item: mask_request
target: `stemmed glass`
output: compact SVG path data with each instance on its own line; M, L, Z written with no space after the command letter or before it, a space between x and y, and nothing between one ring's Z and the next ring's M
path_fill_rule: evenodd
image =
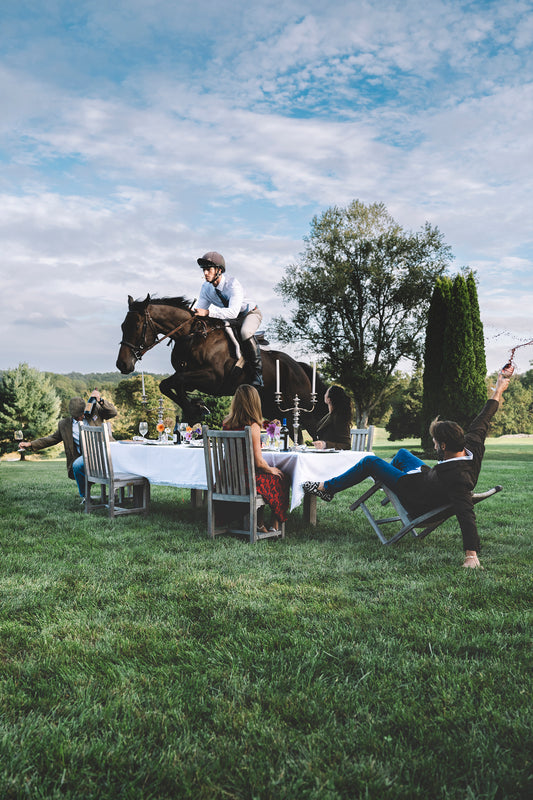
M144 442L144 438L148 431L148 423L145 421L141 421L139 424L139 431L142 436Z
M23 439L23 434L22 430L16 430L14 433L14 437L17 442L21 442ZM19 448L20 450L20 445Z

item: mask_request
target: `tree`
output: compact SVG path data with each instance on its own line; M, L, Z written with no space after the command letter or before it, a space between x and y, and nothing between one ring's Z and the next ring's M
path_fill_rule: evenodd
M442 279L436 284L431 302L426 333L424 383L422 444L427 453L432 451L432 444L428 430L429 422L437 416L458 422L462 427L466 427L476 415L486 400L486 365L483 333L474 275L471 271L466 277L462 274L456 275L452 282L449 278Z
M422 369L418 368L412 376L409 382L392 401L392 413L385 427L389 434L389 440L393 441L408 438L417 438L420 433L422 414L422 398L423 394Z
M523 375L517 375L512 378L508 388L504 394L500 408L491 423L491 436L527 434L533 433L533 387L527 383L527 373ZM489 378L488 385L493 386L497 376L496 372Z
M477 290L474 272L470 271L467 276L466 281L470 302L470 307L472 323L472 334L474 358L475 371L476 395L481 398L486 391L486 378L487 372L484 333L483 325L481 319Z
M130 438L138 433L138 426L141 419L149 422L149 438L158 436L155 429L158 419L159 401L161 394L159 387L159 380L151 374L144 374L144 385L147 402L146 407L142 403L142 379L140 375L121 380L114 392L118 415L113 422L113 430L115 438ZM228 413L231 397L225 397L217 398L198 392L210 413L205 420L205 424L213 428L221 428L223 418ZM176 414L176 405L164 396L163 401L163 423L172 430L174 426Z
M22 429L25 440L48 434L54 427L58 419L60 407L60 401L51 383L43 373L25 363L21 363L17 368L4 371L0 384L0 452L8 452L15 449L13 442L14 429Z
M322 353L327 364L329 376L348 389L353 396L358 426L366 426L370 416L395 385L393 373L401 359L409 359L416 363L421 359L422 336L425 328L428 304L435 281L446 269L452 256L438 229L426 223L418 234L406 232L395 222L381 202L367 205L356 200L346 208L333 207L312 220L310 236L305 238L306 248L298 263L287 268L287 273L275 289L286 301L296 305L289 320L278 317L273 322L273 334L283 343L301 342L307 352Z
M423 392L421 422L421 428L418 433L422 436L422 446L427 453L431 450L432 442L429 432L429 424L436 415L436 410L440 403L442 387L442 367L444 356L444 336L447 324L451 296L452 280L446 276L442 276L436 281L429 308L424 351Z
M146 398L146 407L142 402L143 390L142 379L140 375L121 380L115 390L115 402L118 413L117 417L113 422L113 433L116 438L130 438L134 435L138 435L138 425L141 420L146 420L149 424L148 436L154 439L157 435L156 426L158 421L159 401L161 394L159 387L159 382L153 375L147 374L144 377L144 386ZM172 430L174 426L175 416L175 405L167 398L163 398L163 423Z

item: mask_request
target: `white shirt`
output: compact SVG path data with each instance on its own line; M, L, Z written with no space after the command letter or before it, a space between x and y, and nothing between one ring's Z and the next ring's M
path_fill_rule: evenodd
M79 428L79 423L77 419L72 418L72 432L74 443L78 452L81 453L80 443Z
M197 305L198 307L209 311L209 316L213 318L226 319L236 319L240 313L245 313L253 309L257 305L245 297L243 288L238 279L223 274L217 287L215 288L212 283L205 281L202 285ZM217 289L228 301L227 308L217 293Z
M438 462L437 466L441 464L447 463L455 461L466 460L472 460L473 456L472 452L465 448L466 455L444 460ZM404 474L411 474L421 472L422 467L420 466L409 471Z

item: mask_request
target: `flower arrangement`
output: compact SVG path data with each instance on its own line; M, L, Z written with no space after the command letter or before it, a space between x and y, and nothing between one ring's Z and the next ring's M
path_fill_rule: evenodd
M164 432L165 428L165 427L164 423L160 422L159 422L156 427L156 430L161 434Z
M184 436L185 440L189 442L193 440L200 439L202 438L202 426L198 423L193 426L187 426Z
M265 429L270 438L274 438L280 435L281 425L279 420L275 419L266 423Z

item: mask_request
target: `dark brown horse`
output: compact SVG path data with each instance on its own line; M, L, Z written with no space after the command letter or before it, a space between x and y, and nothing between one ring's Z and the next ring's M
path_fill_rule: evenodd
M191 402L186 393L195 390L216 396L233 395L237 386L248 381L247 368L242 359L238 359L235 346L221 321L195 317L190 307L191 303L182 297L153 299L149 295L142 301L128 297L129 310L122 324L122 339L116 365L122 374L129 374L134 370L136 362L159 342L173 340L171 360L175 373L160 383L161 392L181 407L184 419L190 424L200 421L206 413L205 406L198 400ZM262 350L264 388L260 389L263 414L268 420L287 416L290 425L293 416L289 413L284 416L275 402L276 360L280 362L280 385L282 393L282 408L293 406L293 398L297 393L302 409L311 408L311 369L309 365L296 361L283 352ZM328 410L323 398L327 386L316 376L317 403L313 412L301 412L300 427L315 436L317 423Z

